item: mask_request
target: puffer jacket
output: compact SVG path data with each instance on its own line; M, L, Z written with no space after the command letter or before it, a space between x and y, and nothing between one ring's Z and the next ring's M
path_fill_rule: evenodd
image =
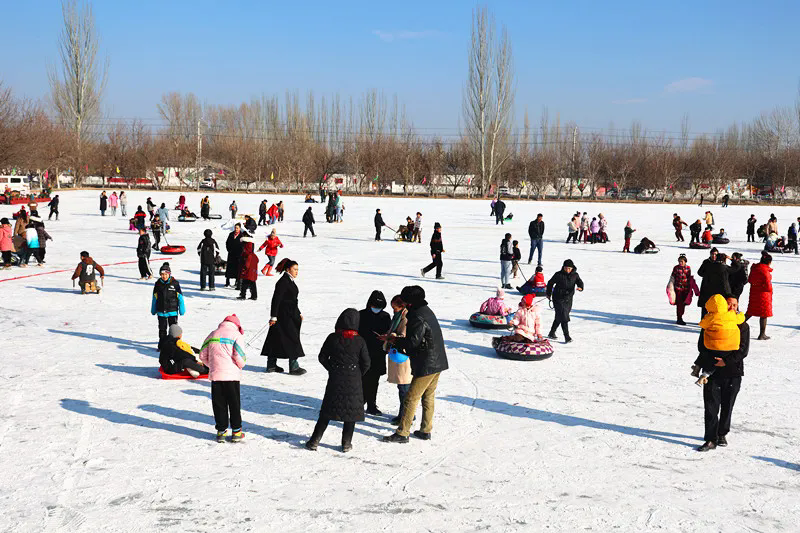
M541 316L538 308L535 304L526 308L523 301L519 306L511 323L515 328L515 333L521 335L530 341L534 341L541 337Z
M768 265L759 263L753 266L749 275L750 289L750 294L748 303L747 314L751 316L764 317L771 317L773 314L772 309L773 289L771 280L772 278L772 268Z
M261 251L262 249L266 249L266 256L277 256L278 248L282 248L284 246L280 240L277 236L270 236L265 240L259 248L258 251Z
M487 300L481 305L480 312L484 314L495 316L508 316L512 311L511 307L507 305L503 298L493 297Z
M397 339L395 343L396 348L409 356L411 363L412 374L416 377L421 377L437 373L449 369L441 328L436 317L425 301L423 300L418 307L412 307L407 314L407 320L406 337Z
M719 351L731 351L739 349L740 333L738 326L744 322L745 318L744 314L733 311L729 311L726 299L718 294L711 297L706 303L705 308L708 312L698 325L705 331L704 340L705 347L710 350Z
M0 251L13 251L13 245L12 238L13 232L11 226L4 224L0 229Z
M214 381L241 381L241 369L245 366L246 360L242 328L232 321L232 319L239 320L233 315L226 318L204 341L198 358L209 368L209 380Z

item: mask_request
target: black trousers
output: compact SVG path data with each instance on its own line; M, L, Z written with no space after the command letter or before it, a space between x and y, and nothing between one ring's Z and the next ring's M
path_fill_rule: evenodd
M436 277L440 279L443 266L442 258L440 253L432 253L432 262L422 270L426 273L435 268L436 268Z
M148 258L146 257L138 257L138 266L140 274L140 277L148 277L152 275L152 271L150 270Z
M691 233L691 241L689 242L700 242L700 233L692 232Z
M362 376L362 388L364 401L367 405L368 409L377 407L376 402L377 393L381 375L376 372L369 371Z
M376 241L380 241L381 239L381 233L382 227L376 227L376 232L375 239Z
M2 257L4 265L10 265L11 263L11 251L2 251Z
M561 326L562 331L564 335L565 339L570 337L569 333L568 322L562 322L557 316L553 322L550 333L554 336L559 326Z
M215 268L213 264L200 264L200 285L203 290L206 286L206 280L208 277L208 284L209 288L215 288Z
M241 280L240 298L245 298L247 293L248 288L250 289L251 299L257 299L257 289L256 282L251 280Z
M240 403L240 382L236 381L212 381L211 386L211 392L212 404L215 421L215 428L219 431L223 431L227 430L229 423L232 430L235 431L241 430L242 426Z
M49 221L55 213L56 219L57 221L58 219L59 213L57 208L51 208L50 211L48 218Z
M726 436L730 430L730 424L733 407L741 385L741 377L721 378L711 376L703 389L703 395L705 415L705 433L704 440L717 443L718 436Z
M315 237L315 233L312 225L308 224L306 224L304 228L303 238L304 237L306 237L308 232L310 231L312 235L312 237Z
M322 437L329 424L330 420L322 417L319 417L310 440L318 443ZM343 422L342 441L342 445L347 445L351 444L355 426L355 422Z
M747 242L755 242L755 234L751 233L747 233Z
M266 213L264 213L259 215L258 225L267 225Z
M499 224L504 225L504 213L495 212L496 220L496 225Z
M577 243L578 234L577 230L576 232L569 232L567 238L566 243L569 243L571 239L573 243Z
M159 249L160 239L160 231L159 233L158 231L153 233L154 239L154 243L153 248L157 250Z
M177 324L178 320L178 316L170 316L166 317L158 316L159 341L158 348L160 352L162 339L166 337L168 333L168 328L170 325Z

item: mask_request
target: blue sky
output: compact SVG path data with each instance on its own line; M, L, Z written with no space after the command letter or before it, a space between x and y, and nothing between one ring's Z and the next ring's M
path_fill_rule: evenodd
M95 16L102 39L102 50L110 58L110 75L105 103L111 117L158 117L156 106L163 92L193 92L208 103L236 103L265 94L283 95L286 89L356 97L371 87L399 95L415 125L427 132L453 133L460 121L462 88L465 81L472 3L465 1L331 2L95 0ZM797 97L800 45L800 1L586 1L500 1L488 3L499 24L506 24L512 40L517 77L516 114L520 118L526 108L535 122L543 107L586 128L627 127L638 119L650 130L679 131L682 113L689 113L692 132L711 132L779 105L792 105ZM4 20L4 50L0 55L0 78L19 95L37 99L47 93L46 65L57 60L57 38L61 23L60 2L40 0L2 1Z

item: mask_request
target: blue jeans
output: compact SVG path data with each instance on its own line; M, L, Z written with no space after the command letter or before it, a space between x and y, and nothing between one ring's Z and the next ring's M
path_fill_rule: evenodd
M407 395L410 389L411 384L399 384L397 385L400 403L400 407L398 417L402 419L404 412L404 402Z
M538 265L540 266L542 265L542 261L543 239L531 239L531 245L528 263L531 263L534 254L534 250L538 249Z
M501 284L504 286L510 284L510 280L512 268L512 261L501 260Z

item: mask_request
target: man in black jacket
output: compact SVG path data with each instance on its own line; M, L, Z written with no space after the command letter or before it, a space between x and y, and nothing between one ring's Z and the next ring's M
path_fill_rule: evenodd
M434 231L430 243L430 250L432 262L420 271L423 278L426 273L435 268L436 268L436 279L444 279L442 275L441 276L443 266L442 255L445 251L443 248L441 233L442 228L439 222L434 223Z
M700 243L700 234L702 230L702 223L700 219L699 219L694 223L689 226L690 233L691 235L690 242L695 242Z
M375 241L381 241L381 231L385 224L382 218L380 209L376 209L376 213L374 219L374 223L376 231Z
M748 262L744 260L741 253L736 252L731 255L731 263L729 267L729 283L731 288L732 296L738 301L748 281L748 277L747 268Z
M555 313L555 317L549 334L549 338L555 340L557 327L561 326L565 339L565 343L570 343L572 340L569 334L568 323L570 319L573 298L576 287L578 291L583 291L584 285L572 260L568 259L563 262L562 269L554 274L547 284L546 293L548 300L552 299L553 307Z
M382 439L386 442L407 443L418 403L422 400L423 411L420 430L413 432L414 436L423 440L430 440L433 424L434 402L435 392L441 372L448 369L448 365L442 333L437 319L426 302L424 289L419 286L405 286L401 292L401 297L408 307L406 337L398 337L392 333L387 339L397 349L409 356L413 378L403 406L403 416L395 433Z
M371 415L379 416L383 414L378 408L376 401L380 377L386 373L386 353L383 349L383 342L378 337L387 333L391 325L391 316L383 310L388 305L382 291L374 290L367 301L367 307L359 312L359 322L358 333L366 343L370 358L370 368L362 377L362 387L364 403L368 406L366 412Z
M727 256L724 254L719 254L716 248L712 248L709 259L706 259L698 270L697 273L702 279L698 301L698 305L701 309L701 319L707 313L705 305L709 298L716 294L720 294L727 299L734 297L731 289L729 277L729 269L725 263Z
M498 198L495 204L494 210L496 218L496 225L499 224L504 225L504 213L506 206L504 202L498 197Z
M259 218L258 225L267 225L267 204L265 199L260 203L259 208Z
M511 289L510 279L513 263L514 255L512 243L512 236L510 233L506 233L503 241L501 241L500 250L501 276L501 285L503 289Z
M313 227L315 221L312 210L312 207L308 207L302 218L302 221L304 225L304 232L303 237L305 238L310 230L312 237L316 237Z
M542 266L543 236L545 226L543 220L543 216L540 212L534 221L531 221L528 231L531 240L531 244L528 264L531 264L534 252L534 250L538 249L538 261L537 266Z
M143 280L152 278L152 272L149 266L149 259L151 251L151 247L149 235L147 233L146 229L140 227L139 232L139 238L137 248L138 265L141 279Z
M197 248L198 254L200 258L200 290L205 290L206 284L206 278L208 275L208 284L210 292L215 290L215 260L219 250L218 244L212 237L212 230L207 228L204 232L204 238L199 244Z
M743 374L743 359L748 356L749 349L750 331L746 322L739 325L740 337L740 349L727 352L717 352L715 370L709 377L703 389L705 432L704 437L705 443L696 449L703 452L715 449L718 446L723 447L727 446L726 436L729 432L733 407L740 388ZM701 353L707 350L704 343L704 330L701 330L697 348ZM735 304L729 303L732 309Z
M755 226L757 222L757 220L754 214L751 214L750 218L747 221L747 227L746 231L747 237L747 242L755 242L755 236L756 230Z
M55 214L57 220L58 220L59 214L58 208L59 202L59 195L55 195L47 205L51 209L47 220L51 220L52 216Z

